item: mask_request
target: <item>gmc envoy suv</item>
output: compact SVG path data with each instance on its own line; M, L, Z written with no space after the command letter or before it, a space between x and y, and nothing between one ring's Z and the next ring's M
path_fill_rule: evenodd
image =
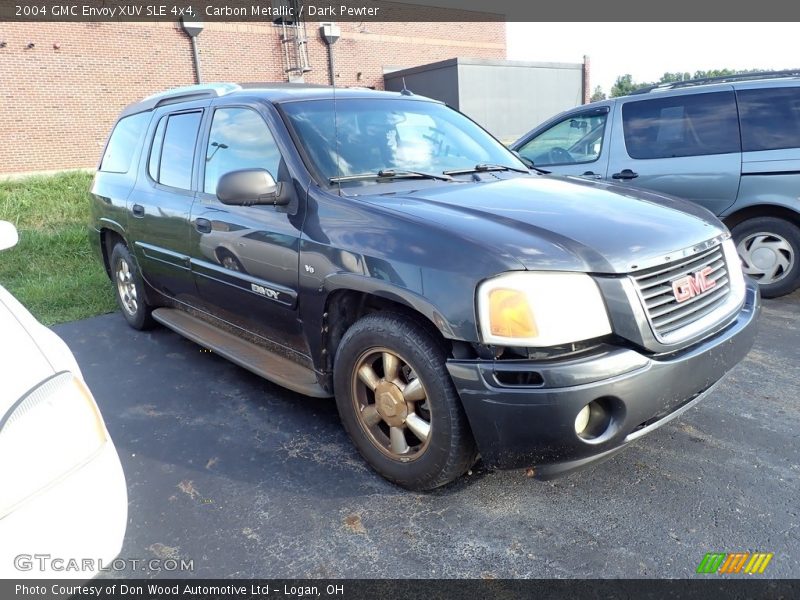
M176 89L126 107L112 130L92 187L92 239L115 288L122 314L133 328L144 329L158 322L271 381L307 396L334 397L344 426L363 458L384 477L412 490L427 490L447 483L465 473L479 457L491 468L532 467L539 478L548 478L607 457L695 405L751 349L760 301L756 284L745 277L728 230L707 209L671 197L600 182L546 175L533 170L470 119L442 104L413 94L291 85L219 84Z

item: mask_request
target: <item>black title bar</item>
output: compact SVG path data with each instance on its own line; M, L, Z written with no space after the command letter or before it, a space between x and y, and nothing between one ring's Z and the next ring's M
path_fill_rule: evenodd
M727 3L705 0L671 0L667 2L643 2L639 0L613 0L606 2L591 0L574 0L570 2L532 2L528 0L422 0L385 2L378 0L145 0L0 0L0 21L124 22L129 21L173 21L184 19L189 21L246 22L344 21L357 22L476 22L500 20L522 22L588 21L603 22L621 21L632 22L652 21L687 22L745 21L758 22L800 20L800 3L781 0L762 0L757 3ZM677 27L675 43L703 44L703 40L684 40Z

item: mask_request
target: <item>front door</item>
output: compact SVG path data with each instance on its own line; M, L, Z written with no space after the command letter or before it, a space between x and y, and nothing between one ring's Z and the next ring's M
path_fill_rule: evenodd
M272 132L255 106L221 106L214 110L204 143L203 173L200 184L201 190L191 211L192 235L192 268L202 307L217 317L273 342L304 354L305 347L298 315L298 273L300 226L293 216L297 214L299 200ZM221 203L215 195L219 177L229 172L247 168L265 168L295 196L288 206L232 206Z

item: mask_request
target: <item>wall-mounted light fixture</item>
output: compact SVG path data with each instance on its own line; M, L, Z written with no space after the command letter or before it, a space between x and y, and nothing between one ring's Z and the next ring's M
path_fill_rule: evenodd
M3 40L4 41L0 41L0 48L3 48L7 47L7 42Z
M181 21L181 26L185 33L190 37L196 77L196 83L200 84L202 80L200 68L200 61L199 52L197 44L197 37L205 27L201 21L191 21L185 20L182 16Z
M35 47L35 43L34 42L30 42L26 45L26 49L32 49Z
M331 85L335 85L335 80L336 76L335 71L335 63L333 46L341 36L341 31L338 25L332 22L324 22L320 24L320 35L324 42L326 43L328 51L328 58L329 76Z

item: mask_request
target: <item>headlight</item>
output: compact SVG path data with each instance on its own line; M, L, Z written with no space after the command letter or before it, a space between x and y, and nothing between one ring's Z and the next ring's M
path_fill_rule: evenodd
M543 347L575 342L602 336L612 332L605 306L596 283L587 274L554 272L512 272L482 282L477 291L479 321L483 343L510 346Z
M728 272L730 282L731 294L740 301L744 299L745 293L745 282L743 273L741 260L738 254L733 240L730 238L724 241L722 245Z
M63 372L43 382L25 396L0 419L0 505L0 520L19 504L87 462L107 441L106 428L92 395L82 380L67 372Z

